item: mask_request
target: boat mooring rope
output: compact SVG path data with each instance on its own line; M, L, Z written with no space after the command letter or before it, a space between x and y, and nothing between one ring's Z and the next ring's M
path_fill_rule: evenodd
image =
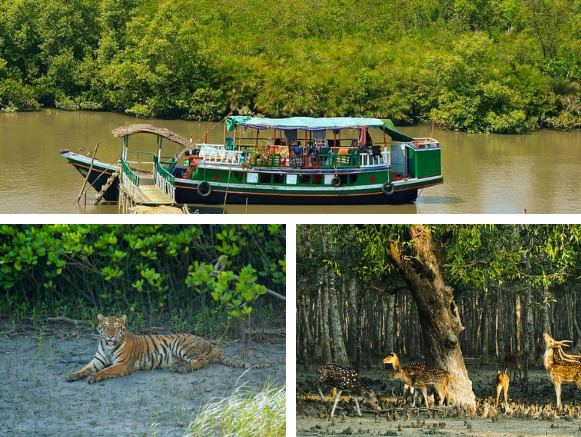
M223 215L225 212L225 207L227 202L227 198L228 194L230 181L231 177L232 164L232 160L229 169L228 178L225 196L224 198L223 209Z

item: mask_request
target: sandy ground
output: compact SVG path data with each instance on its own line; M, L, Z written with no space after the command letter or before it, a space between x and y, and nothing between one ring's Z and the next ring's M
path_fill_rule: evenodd
M230 368L214 363L199 371L184 375L171 373L165 370L144 371L90 385L85 380L66 382L66 375L78 370L92 359L97 347L97 336L82 338L56 338L47 334L40 336L5 336L0 339L0 435L98 436L151 435L170 436L183 435L199 408L213 398L224 398L232 394L235 388L244 384L256 391L260 390L269 378L277 385L285 384L285 344L254 345L245 361L251 363L265 362L273 364L271 368L249 370ZM219 347L229 358L240 359L241 347L223 342Z
M411 409L411 396L404 402L402 398L402 382L388 379L391 369L379 368L360 372L365 384L380 395L381 413L375 413L365 400L362 404L362 416L358 418L352 397L342 396L333 419L329 417L333 402L331 389L324 390L326 397L324 405L316 392L316 366L301 366L297 368L297 437L317 436L373 435L406 437L428 435L451 436L480 436L485 437L500 436L523 437L544 435L555 436L581 436L581 391L574 385L563 386L562 401L565 406L561 411L555 410L556 400L554 389L544 369L536 369L531 372L529 384L525 384L517 379L511 382L509 390L509 404L507 408L495 408L493 382L496 375L496 368L494 364L486 366L469 366L468 370L477 400L476 411L467 411L454 407L443 407L440 411Z

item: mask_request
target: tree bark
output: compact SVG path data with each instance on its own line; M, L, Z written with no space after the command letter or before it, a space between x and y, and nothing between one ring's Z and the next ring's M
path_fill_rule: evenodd
M338 305L337 291L335 285L335 273L330 271L329 280L330 314L331 322L331 327L333 335L333 348L335 360L334 362L343 366L350 366L345 347Z
M515 299L515 338L514 351L519 353L522 349L523 345L521 331L522 333L522 308L521 297L517 295Z
M496 348L496 357L502 356L505 350L505 334L504 327L505 323L504 302L502 290L502 286L499 284L497 285L498 289L497 308L496 331L497 335Z
M395 294L389 294L387 298L388 299L387 308L387 317L385 335L386 355L390 353L395 350L394 339L394 324L395 306L395 302L396 298Z
M440 261L435 253L438 249L432 239L431 232L421 225L412 225L409 230L409 236L413 245L413 256L404 256L401 251L397 240L390 243L389 253L397 269L403 276L411 292L417 307L422 331L428 350L426 356L429 365L446 369L450 373L452 378L448 391L453 402L460 405L475 407L475 398L472 387L463 359L458 337L464 329L459 318L458 309L454 300L452 288L445 284L440 268Z
M309 322L306 309L307 305L306 303L307 297L303 295L300 300L300 311L302 315L304 324L303 328L305 332L305 336L303 339L304 343L305 343L303 352L305 361L306 360L312 359L313 354L310 352L314 345L313 337L311 331L311 326L312 326Z
M322 330L323 352L323 364L329 364L332 362L331 347L330 333L329 324L329 296L327 284L323 284L322 289L322 296L321 300L322 308Z
M358 317L357 296L357 282L355 278L350 278L348 284L349 284L348 299L348 316L349 322L348 327L349 339L348 344L349 356L357 362L357 345L360 340L358 335L357 322ZM356 365L356 370L360 370Z
M534 347L534 319L533 296L533 291L530 287L526 296L526 309L525 332L523 360L524 370L524 381L527 382L528 380L529 363L532 359Z
M341 319L339 311L338 303L335 273L332 269L327 268L327 278L331 327L333 335L333 349L335 361L338 364L344 366L349 366L349 362L345 348ZM329 252L333 252L333 244L329 234L327 235L326 247Z
M551 328L550 327L550 319L549 315L550 305L550 295L548 285L544 285L542 295L543 302L542 307L542 325L544 333L549 333Z

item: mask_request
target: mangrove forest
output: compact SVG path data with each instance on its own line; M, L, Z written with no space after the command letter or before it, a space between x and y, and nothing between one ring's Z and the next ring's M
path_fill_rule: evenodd
M367 116L393 119L398 124L432 123L445 128L470 132L520 133L543 127L577 130L581 125L581 0L361 0L256 1L164 0L153 2L142 0L3 0L0 4L0 111L23 111L47 108L118 111L142 117L218 120L230 113L272 116Z

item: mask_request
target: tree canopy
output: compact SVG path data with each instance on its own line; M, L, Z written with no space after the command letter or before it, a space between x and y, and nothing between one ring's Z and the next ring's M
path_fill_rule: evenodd
M93 319L98 312L114 315L133 312L138 321L153 323L159 319L194 325L202 332L223 333L233 321L238 320L250 323L250 316L263 327L276 320L284 309L286 275L285 226L277 225L72 225L0 225L0 316L35 319L53 315Z
M367 116L393 118L398 123L434 122L446 128L474 132L518 133L544 126L569 129L581 127L581 0L458 0L360 1L329 0L324 2L282 0L268 3L254 0L233 3L208 0L160 0L154 4L143 0L45 0L6 0L0 3L0 110L31 110L42 105L66 109L103 109L143 116L212 120L220 118L230 112L263 114L267 116Z

